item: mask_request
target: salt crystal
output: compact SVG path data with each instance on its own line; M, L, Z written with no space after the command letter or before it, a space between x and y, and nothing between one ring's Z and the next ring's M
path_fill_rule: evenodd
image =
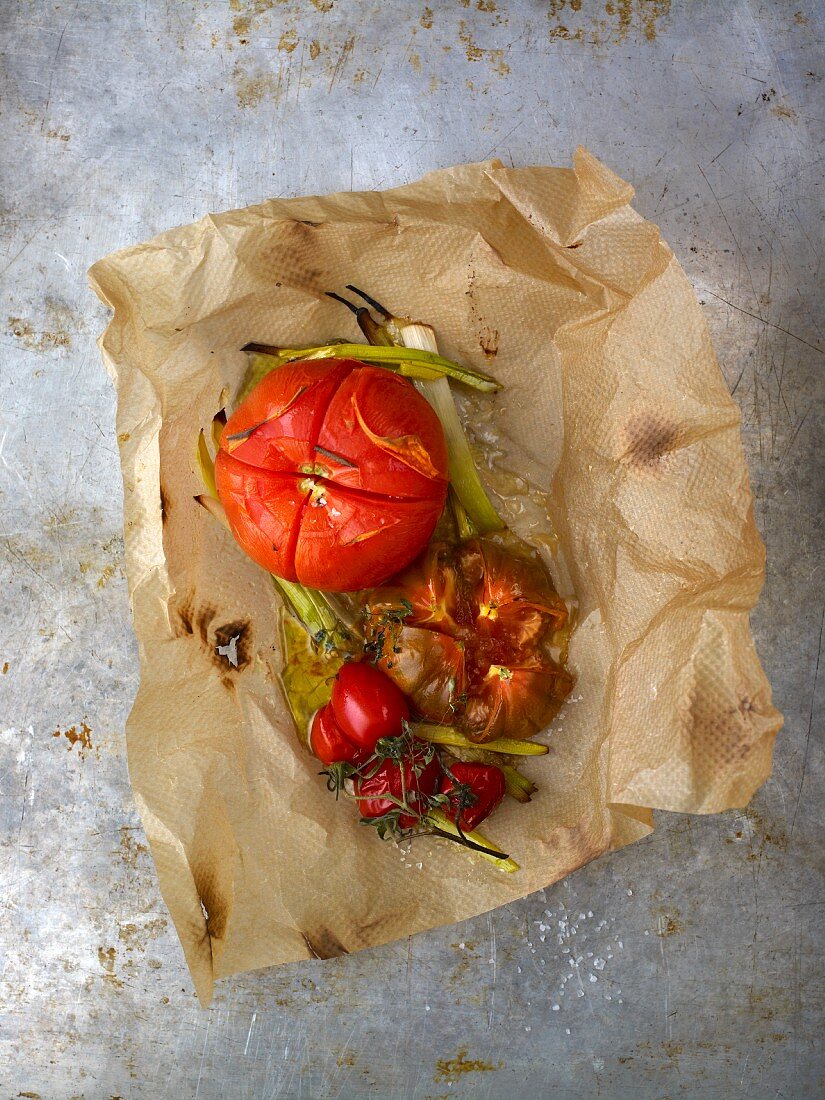
M619 1004L623 1004L623 1000L621 999L619 999L618 1002Z
M605 1000L607 1001L611 1001L612 999L611 995L610 994L606 994L605 996Z
M593 958L593 952L587 952L586 955L587 958Z
M619 949L623 949L623 941L619 940L617 941Z
M569 1035L571 1034L571 1030L568 1028L566 1028L565 1031L566 1034Z
M585 920L587 915L583 912L582 911L579 915L578 919L581 920Z
M532 1030L531 1026L527 1025L524 1030L528 1033Z
M522 968L519 966L517 966L517 971L518 973L522 973Z
M579 989L575 992L577 992L577 996L582 997L585 995L584 991L583 989Z
M589 910L587 914L588 918L592 918L593 916L593 912Z
M591 983L595 983L599 980L595 974L590 974L589 976L589 980Z
M629 889L627 891L627 896L629 897L633 896L633 891Z
M425 1005L425 1010L426 1012L430 1012L431 1010L431 1006L429 1005Z
M596 970L600 971L604 970L606 964L604 959L599 957L594 959L593 965Z
M464 949L465 948L465 944L463 941L458 944L458 945L460 949Z
M647 930L645 930L644 933L645 936L649 936L649 931Z
M552 1011L556 1012L560 1010L560 1008L559 1004L555 1004L553 1005L552 1006Z

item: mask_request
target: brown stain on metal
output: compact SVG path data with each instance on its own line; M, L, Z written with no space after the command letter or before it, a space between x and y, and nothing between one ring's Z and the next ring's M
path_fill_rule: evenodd
M313 39L310 43L309 48L309 56L312 61L316 60L320 54L321 50L321 44L317 39Z
M292 28L289 28L281 35L277 46L278 50L285 52L289 54L293 53L297 47L300 41L296 31Z
M798 117L796 112L792 107L784 105L778 105L771 108L772 114L779 118L784 118L792 121L796 121Z
M2 666L2 675L6 675L8 673L10 666L8 661L5 661Z
M78 725L73 725L66 730L56 729L52 734L53 738L65 737L68 742L67 749L70 753L78 745L78 754L81 759L85 759L87 752L93 749L91 737L92 731L86 722L82 721Z
M121 834L121 840L117 854L123 863L132 868L136 868L140 857L148 852L148 847L134 839L131 834L132 830L129 826L122 826L120 830Z
M548 15L553 22L549 32L551 40L586 42L592 46L599 46L621 44L635 32L637 36L652 44L657 38L661 23L670 15L671 0L609 0L603 7L605 18L595 14L595 5L585 9L581 0L549 0ZM585 15L589 16L586 22L581 21Z
M453 1083L458 1082L464 1075L472 1073L494 1072L503 1068L506 1064L500 1061L494 1064L478 1059L467 1059L467 1047L461 1047L453 1059L440 1059L436 1061L434 1079L437 1082L443 1081Z
M460 20L459 25L458 37L465 47L465 54L468 61L473 62L488 60L496 74L503 77L509 74L510 70L509 66L504 59L505 49L492 49L479 47L475 42L465 20Z
M420 25L425 29L431 29L433 25L433 9L427 6L426 5L420 18Z
M663 939L681 933L684 929L684 925L681 919L681 914L679 910L675 908L670 910L662 908L658 908L651 911L656 920L656 928L655 932L658 937Z
M68 332L62 327L51 330L36 331L30 322L15 316L8 316L6 333L20 341L21 345L29 350L40 353L44 353L59 348L71 346L71 338Z
M229 0L229 4L230 10L237 12L246 12L251 15L261 15L272 9L277 0Z
M247 15L238 15L233 20L233 31L240 40L242 44L247 44L249 33L250 35L250 17Z
M311 2L316 9L323 14L325 14L332 10L334 6L335 0L311 0Z
M240 63L236 63L232 72L232 77L235 87L236 100L240 109L253 109L258 107L265 97L271 97L277 102L280 94L281 80L268 71L254 75L246 73Z
M168 926L167 921L161 917L147 920L142 926L131 922L125 922L119 925L118 936L126 951L135 951L142 953L146 951L149 941L156 939L163 934ZM148 965L152 966L151 960Z
M115 967L116 951L114 947L110 947L106 949L102 947L98 947L98 958L101 966L104 972L103 976L105 980L110 982L119 988L122 988L122 982L115 973Z

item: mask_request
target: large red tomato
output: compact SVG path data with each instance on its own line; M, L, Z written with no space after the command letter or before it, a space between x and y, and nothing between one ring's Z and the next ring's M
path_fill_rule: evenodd
M234 536L246 553L272 574L321 590L350 591L381 583L411 562L427 543L444 506L448 481L447 453L443 429L433 409L406 379L352 359L288 363L267 375L230 418L223 431L216 461L217 489Z
M540 559L488 538L466 540L456 546L434 544L391 585L374 590L367 598L366 634L378 667L394 680L420 714L432 721L456 726L480 743L500 737L527 738L540 731L552 720L573 686L572 676L545 651L545 644L564 624L568 613Z

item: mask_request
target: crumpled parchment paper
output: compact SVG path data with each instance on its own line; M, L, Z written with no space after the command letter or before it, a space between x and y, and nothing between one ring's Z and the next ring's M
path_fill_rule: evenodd
M442 170L398 190L277 201L209 217L99 261L90 271L92 286L115 314L99 344L119 391L117 420L125 495L126 562L140 656L141 685L127 727L129 772L160 880L201 1000L208 1003L214 980L251 968L350 952L480 913L553 882L596 856L649 833L653 808L705 813L745 805L770 772L773 739L781 724L749 633L748 616L764 581L764 550L756 530L737 410L724 384L694 292L657 228L631 210L632 189L583 149L570 168L507 168L497 161ZM506 387L496 398L467 396L461 404L508 523L544 553L562 594L578 597L578 622L569 653L578 686L549 733L550 754L524 765L541 790L527 807L508 800L484 830L523 866L511 876L443 840L417 839L410 856L359 825L352 805L335 803L297 739L279 685L278 601L271 583L193 499L201 489L194 458L197 432L243 380L246 341L301 346L357 334L352 317L322 293L350 282L363 287L395 311L433 323L443 354L494 373ZM238 667L227 657L234 637Z

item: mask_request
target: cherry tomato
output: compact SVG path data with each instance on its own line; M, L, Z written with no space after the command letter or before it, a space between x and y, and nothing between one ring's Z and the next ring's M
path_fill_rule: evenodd
M430 796L436 792L441 775L441 766L435 753L427 763L426 756L433 750L419 742L415 747L412 754L400 763L390 759L384 760L375 773L366 778L358 778L355 782L355 792L362 817L369 818L379 817L398 808L396 800L401 801L405 792L407 805L423 814L427 808L422 796ZM401 828L412 828L418 821L419 817L401 813L398 823ZM402 791L402 767L404 779Z
M460 813L460 825L463 830L471 831L492 814L501 802L505 793L505 778L503 772L495 766L468 762L456 762L450 766L450 771L455 778L455 783L448 775L441 784L441 792L449 795L455 788L457 783L468 786L476 800L460 809L458 796L450 800L450 808L444 811L455 823Z
M446 443L442 426L434 410L407 379L348 358L290 363L268 373L233 414L222 432L215 468L218 493L235 539L251 558L276 576L322 590L349 591L380 584L411 562L427 543L445 503L448 480Z
M389 677L370 664L363 662L348 662L341 667L333 684L331 706L339 727L350 740L368 754L372 753L379 738L399 736L402 731L402 721L409 719L409 708L403 693Z
M309 746L314 755L326 765L344 761L354 764L359 764L364 757L364 752L346 736L335 719L331 706L327 704L316 712L313 718L309 738Z

